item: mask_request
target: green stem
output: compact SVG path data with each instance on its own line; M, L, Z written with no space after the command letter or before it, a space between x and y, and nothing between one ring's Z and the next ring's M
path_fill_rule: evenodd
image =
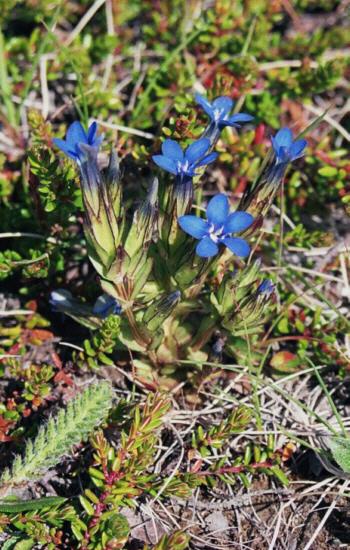
M131 308L128 303L128 307L124 311L129 323L131 330L136 342L141 346L147 349L149 343L149 339L146 340L140 331ZM124 302L129 302L129 297L125 289L124 285L115 285L115 287L118 297L119 295Z

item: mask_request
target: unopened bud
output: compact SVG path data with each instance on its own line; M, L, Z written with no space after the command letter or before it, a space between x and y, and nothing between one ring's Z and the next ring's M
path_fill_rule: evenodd
M132 225L126 240L124 248L127 254L131 257L141 248L147 249L157 228L158 214L158 179L154 178L146 198L140 206L135 212Z
M143 316L143 321L147 326L148 330L153 332L157 330L163 323L166 318L170 315L179 302L181 297L180 291L175 291L170 294L163 296L159 299L154 302L145 312Z
M116 211L120 216L120 208L121 193L119 184L116 184L116 188L112 189L112 179L109 179L109 185L99 170L97 159L97 148L86 144L81 144L81 149L83 153L81 161L81 183L85 213L85 218L84 229L89 247L89 255L96 269L101 275L105 275L115 257L120 238L119 219L116 215ZM112 177L116 167L112 167L110 175Z
M243 210L253 215L256 221L246 232L249 233L256 229L259 224L260 218L264 217L269 209L280 186L283 180L287 166L287 164L280 164L276 163L276 159L272 149L271 149L267 156L265 161L254 183L245 192L238 206L238 210Z

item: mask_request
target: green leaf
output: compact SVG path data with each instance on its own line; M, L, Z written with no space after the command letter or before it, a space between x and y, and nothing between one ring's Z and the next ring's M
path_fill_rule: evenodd
M94 509L90 502L85 498L81 495L79 496L79 500L82 506L85 510L86 512L89 516L93 516L94 514Z
M112 538L122 540L128 537L130 529L127 519L125 516L119 513L112 513L107 519L104 526L107 534Z
M98 355L98 360L105 365L110 366L114 365L114 361L110 358L104 353L103 352L99 352Z
M78 526L74 524L72 524L71 527L71 529L74 535L77 540L81 540L83 539L83 535Z
M283 472L279 466L275 465L270 468L269 469L282 484L286 486L289 484L289 481L287 477L284 472Z
M318 170L318 174L322 176L327 178L331 178L337 175L338 171L337 168L336 168L332 166L324 166Z
M13 550L31 550L33 547L34 549L35 541L32 539L25 539L23 540L18 542L13 548Z
M15 546L15 545L18 541L19 537L18 536L14 536L12 537L3 543L2 548L2 550L14 550Z
M57 505L62 504L68 500L63 497L45 497L26 501L14 501L5 502L7 501L0 502L0 512L3 513L13 513L11 514L27 511L37 510Z
M342 470L347 473L350 473L350 439L341 437L331 437L328 443L330 449L333 457Z

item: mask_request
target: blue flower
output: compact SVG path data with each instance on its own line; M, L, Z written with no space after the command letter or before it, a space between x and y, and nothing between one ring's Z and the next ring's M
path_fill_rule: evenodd
M75 121L68 128L65 140L54 138L52 142L68 156L79 163L80 163L85 154L80 147L81 144L89 145L98 149L103 139L102 135L96 137L97 127L97 123L93 122L86 133L82 125L79 121Z
M304 138L293 142L293 134L289 128L281 128L274 137L271 138L272 144L276 157L276 164L286 164L303 156L305 147L307 146L307 142Z
M242 123L249 122L253 120L254 117L245 113L239 113L229 116L234 104L232 99L226 96L221 96L217 98L211 103L203 96L197 93L195 96L196 102L200 105L210 118L212 122L216 124L221 129L227 126L240 128Z
M166 139L162 145L162 155L156 155L152 157L154 162L163 169L177 176L183 177L186 176L191 178L196 175L196 169L201 166L206 165L214 161L218 155L214 152L206 154L210 146L210 141L205 138L201 138L190 145L183 151L180 145L175 141L171 139Z
M103 294L97 299L93 308L93 313L98 316L104 319L105 318L112 314L117 315L121 314L122 309L118 301L113 297L107 294Z
M258 294L263 294L268 296L272 294L275 290L275 286L271 280L270 279L266 279L260 284L257 290Z
M187 233L199 241L196 247L196 253L200 256L205 258L214 256L218 253L220 244L227 246L232 252L238 256L245 257L249 254L250 248L246 241L242 238L232 237L231 233L239 233L247 229L252 223L254 219L248 212L238 211L230 214L229 209L229 203L225 194L218 194L211 199L207 207L207 220L191 215L187 215L181 216L178 220L180 227Z

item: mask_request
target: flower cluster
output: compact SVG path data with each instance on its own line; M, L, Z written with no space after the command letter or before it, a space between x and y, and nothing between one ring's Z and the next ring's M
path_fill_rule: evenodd
M231 98L224 96L219 97L210 102L203 95L195 94L196 101L209 117L210 122L202 137L192 143L184 150L174 139L164 139L161 153L152 157L157 166L176 176L175 188L178 201L183 202L182 207L176 206L177 212L185 212L184 216L179 214L178 223L182 230L199 241L196 247L196 252L199 256L207 258L217 254L222 243L236 255L244 257L249 254L249 246L244 239L231 235L245 231L253 222L253 216L241 210L230 214L228 198L220 193L209 202L207 210L207 220L186 213L190 210L193 193L192 180L198 173L198 169L208 165L217 159L218 154L212 150L222 130L227 126L239 128L241 124L251 122L254 118L246 113L231 114L234 104ZM65 140L57 139L52 140L65 154L77 162L81 169L86 189L91 192L91 175L96 165L90 160L97 152L104 136L97 136L97 125L94 121L86 132L80 122L75 122L69 127ZM281 128L271 140L275 156L275 164L268 175L271 180L282 177L288 163L301 157L307 144L306 139L294 140L290 128Z
M183 151L179 144L171 139L166 139L162 145L162 154L153 156L153 161L160 167L175 176L174 194L175 200L173 211L177 214L178 222L181 229L193 237L200 240L196 248L196 253L201 257L208 258L218 254L220 243L226 246L234 253L242 257L247 256L249 252L249 246L243 239L231 237L232 233L241 232L252 224L253 220L252 216L243 212L238 212L230 216L228 199L223 195L219 195L211 201L208 207L208 222L189 214L192 205L193 191L192 179L198 175L198 169L208 165L217 159L218 154L213 149L221 131L227 126L239 128L241 124L253 120L251 115L244 113L231 114L234 104L231 98L223 96L217 98L211 103L203 96L196 94L196 101L204 109L210 120L209 125L199 139L192 143Z
M231 212L228 198L224 193L215 194L208 203L205 217L191 214L194 191L193 179L201 174L202 169L217 160L218 154L214 149L224 127L239 128L242 124L251 122L254 117L245 113L231 114L235 103L228 97L218 97L211 102L197 93L196 101L209 117L209 123L200 137L185 148L172 139L165 139L161 148L161 153L153 156L154 164L174 176L174 184L166 189L167 183L154 178L147 195L130 218L123 200L118 159L112 150L108 169L101 170L98 163L98 152L104 136L97 134L97 125L94 121L86 131L80 122L75 122L68 128L66 139L54 139L53 143L78 165L80 171L82 197L84 209L84 229L89 257L100 278L101 287L105 293L99 297L94 306L79 302L67 291L59 289L53 292L50 301L55 310L69 315L87 327L96 329L105 317L121 314L120 302L124 306L118 339L130 349L147 351L154 362L154 350L160 345L166 329L164 321L174 315L181 300L191 298L199 293L212 263L195 261L193 249L199 258L210 259L226 250L243 259L250 254L250 247L246 239L248 229L250 235L261 222L283 178L288 164L303 155L307 142L303 139L294 140L291 130L282 127L271 139L273 154L262 170L255 183L242 198L236 211ZM194 348L198 349L205 343L216 328L216 314L221 316L221 328L229 332L246 329L232 304L232 291L240 302L241 309L254 327L262 315L263 309L274 294L275 287L269 279L258 284L258 262L254 263L253 270L249 267L240 269L241 279L225 276L217 296L212 298L214 306L213 327L206 318L199 329ZM154 285L146 285L156 277L158 295L154 293ZM197 241L194 248L191 238Z
M233 113L234 102L228 97L218 97L211 102L197 94L196 101L210 119L201 136L185 148L172 139L164 139L160 153L153 156L154 163L174 178L170 187L165 178L154 178L132 217L124 200L118 160L115 151L111 152L108 168L101 170L97 159L102 138L94 121L87 130L77 121L68 128L66 139L52 140L79 167L84 217L83 225L89 258L98 275L103 292L94 305L78 301L66 290L58 289L51 294L51 304L55 310L71 317L90 330L98 330L111 320L117 321L116 339L121 347L146 354L153 365L176 363L179 358L186 357L190 348L195 352L209 346L216 334L217 343L210 352L218 359L225 347L225 354L236 356L235 338L248 332L257 334L264 324L266 305L274 301L275 285L268 279L261 281L260 261L250 262L232 272L223 269L227 262L215 264L215 258L226 251L244 259L251 253L247 238L259 227L279 187L289 163L303 155L307 141L294 138L289 128L281 128L272 139L272 151L253 184L244 193L236 210L231 213L229 197L222 193L215 194L208 202L205 215L193 215L191 210L198 176L219 156L214 149L222 131L225 127L237 128L254 118L246 113ZM199 318L194 327L191 342L181 332L185 323L191 324L188 314L195 310ZM219 272L218 284L202 292L212 270ZM201 311L197 308L199 294L204 307Z

